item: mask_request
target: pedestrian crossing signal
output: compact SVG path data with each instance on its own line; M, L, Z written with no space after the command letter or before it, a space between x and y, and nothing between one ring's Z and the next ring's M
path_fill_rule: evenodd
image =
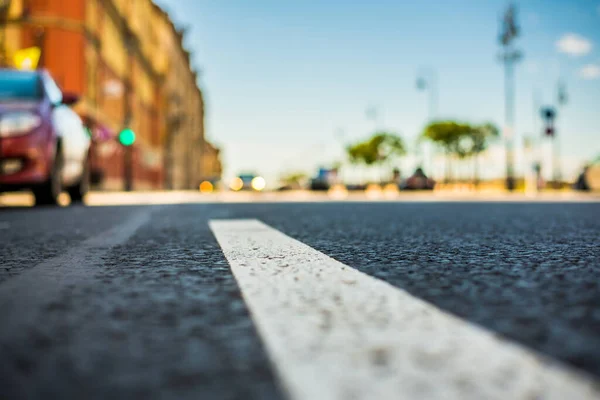
M119 138L118 136L119 141L122 145L127 147L132 145L135 143L136 137L134 132L132 129L126 128L128 129L123 129L119 134Z

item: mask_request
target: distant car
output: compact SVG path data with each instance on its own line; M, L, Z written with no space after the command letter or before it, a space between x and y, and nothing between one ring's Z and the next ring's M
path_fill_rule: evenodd
M330 189L333 185L337 183L338 177L338 168L325 168L321 167L318 171L316 176L310 180L310 189L314 191L325 191Z
M310 190L315 191L325 191L329 190L331 186L329 182L325 180L316 177L310 180Z
M600 157L584 167L582 171L579 175L573 187L575 190L586 191L600 191Z
M265 189L266 185L266 182L264 178L255 174L247 173L238 175L236 178L234 178L230 184L230 189L234 191L248 190L249 191L255 191L259 192Z
M10 69L0 69L0 191L31 190L35 197L36 205L56 205L60 194L64 189L68 192L73 203L81 202L89 189L89 154L90 138L79 116L69 107L79 100L76 95L61 92L57 85L46 71L22 71Z
M588 167L585 174L587 183L591 191L600 191L600 158L598 158Z
M400 184L400 190L433 190L435 184L435 180L431 179L426 176L421 168L417 168L414 173Z

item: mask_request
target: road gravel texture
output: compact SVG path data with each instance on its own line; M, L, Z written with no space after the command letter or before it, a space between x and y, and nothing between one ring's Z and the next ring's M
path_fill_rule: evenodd
M272 203L262 204L165 205L125 243L107 250L90 282L64 287L57 298L46 299L26 327L1 326L0 332L0 398L22 398L279 399L283 395L227 263L207 224L210 218L256 218L346 264L388 282L451 313L592 374L600 378L600 204L462 203ZM0 210L1 264L0 285L45 260L117 225L139 208L130 207Z
M65 288L59 298L48 301L30 326L26 330L13 331L5 325L0 334L0 387L5 399L37 398L84 399L277 399L281 397L261 343L256 333L229 267L208 227L207 214L203 208L182 208L170 207L154 215L151 225L144 226L129 241L109 251L91 284Z
M9 278L15 276L39 263L44 260L61 254L66 250L89 238L107 230L129 215L131 208L127 207L97 208L77 206L69 208L54 208L50 207L31 209L0 209L0 283Z

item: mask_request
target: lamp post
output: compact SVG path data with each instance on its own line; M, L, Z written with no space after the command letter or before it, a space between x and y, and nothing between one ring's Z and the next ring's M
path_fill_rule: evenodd
M428 119L430 123L436 116L437 112L438 85L437 82L437 75L436 71L432 68L428 67L429 68L422 68L418 74L416 84L418 90L423 91L428 91L429 96L428 101Z
M552 161L553 167L553 180L558 189L559 185L562 178L560 162L560 154L559 152L560 148L557 137L556 130L556 123L555 125L555 130L552 136L553 148L553 157ZM563 80L559 80L557 87L557 108L562 110L567 103L567 97L566 85Z
M502 20L501 25L500 42L503 47L503 51L499 59L504 63L505 81L505 124L504 133L506 156L506 186L507 190L511 191L515 189L514 165L514 136L516 132L514 124L514 103L515 93L514 70L514 64L523 57L522 52L514 48L514 41L521 31L516 22L516 10L515 6L511 4L506 11Z
M370 105L372 106L368 106L365 112L367 119L373 122L375 131L381 129L381 125L380 116L381 116L379 108L376 106Z
M422 68L417 75L416 85L418 90L423 92L427 91L428 95L428 99L427 124L432 122L437 117L438 99L438 83L436 71L433 68L430 67L426 68ZM430 157L425 156L425 152L424 143L421 142L419 137L417 147L420 166L426 168L426 160L431 174L433 169L433 162Z

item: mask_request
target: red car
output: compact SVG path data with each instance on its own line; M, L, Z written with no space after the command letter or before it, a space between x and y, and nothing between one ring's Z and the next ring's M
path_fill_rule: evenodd
M36 200L36 205L56 205L60 194L64 189L68 192L73 203L82 202L89 188L89 157L90 138L79 116L69 107L78 101L77 95L62 93L50 75L44 71L21 71L9 69L0 69L0 192L20 190L32 190Z

